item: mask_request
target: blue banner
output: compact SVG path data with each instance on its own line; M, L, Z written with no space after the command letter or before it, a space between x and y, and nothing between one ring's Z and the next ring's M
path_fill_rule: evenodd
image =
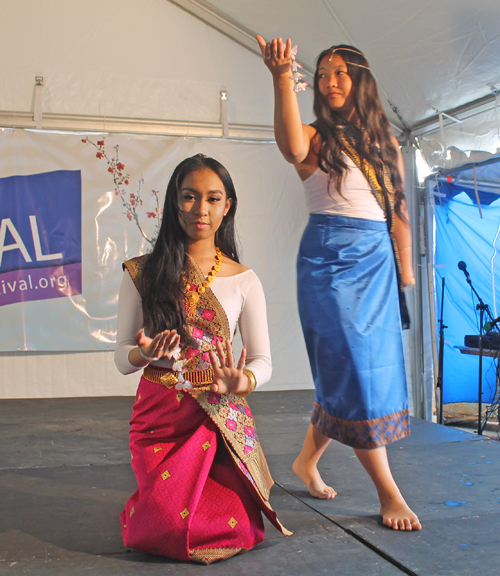
M82 244L81 175L80 171L59 170L46 173L0 178L0 306L12 305L19 302L41 300L82 294Z

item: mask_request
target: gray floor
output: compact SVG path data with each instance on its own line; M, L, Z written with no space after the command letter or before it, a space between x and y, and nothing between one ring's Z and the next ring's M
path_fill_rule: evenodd
M284 537L268 524L265 542L246 554L207 567L177 562L125 549L121 540L118 515L136 486L127 445L132 398L104 398L1 401L0 410L0 573L44 576L193 574L248 575L388 575L414 574L434 576L497 573L500 559L500 443L461 431L413 419L411 437L390 446L389 453L394 474L406 498L425 526L421 532L396 533L381 526L374 488L350 449L334 442L322 459L322 474L340 493L334 501L313 500L290 471L291 464L300 447L308 425L313 396L311 391L257 392L250 398L260 436L277 485L273 488L272 503L284 525L295 532L291 538Z

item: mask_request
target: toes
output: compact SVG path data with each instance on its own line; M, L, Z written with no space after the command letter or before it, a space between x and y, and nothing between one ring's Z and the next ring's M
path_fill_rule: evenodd
M417 517L416 519L412 519L411 523L412 529L417 530L421 530L422 528L422 526Z
M328 498L333 499L337 495L336 491L332 488L331 487L327 487L326 490L327 495L328 493Z
M324 499L330 499L334 498L337 494L334 489L329 486L325 485L323 482L317 483L313 480L308 486L309 493L315 498Z
M405 517L401 518L393 518L387 517L383 519L383 525L384 525L395 530L405 531L420 530L422 527L418 519L419 518L409 518Z
M388 527L391 528L392 528L392 519L390 518L383 518L383 524ZM396 527L395 529L397 529Z
M336 493L333 489L329 488L324 489L321 496L322 499L332 499L335 497Z

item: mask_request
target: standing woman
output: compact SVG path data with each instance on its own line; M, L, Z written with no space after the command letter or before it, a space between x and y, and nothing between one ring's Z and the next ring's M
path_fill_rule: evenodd
M314 109L316 120L311 126L302 124L290 66L292 61L292 41L278 38L269 43L257 36L264 60L273 77L275 96L275 132L277 144L285 159L294 165L305 187L310 219L301 241L297 271L299 311L316 390L316 400L309 429L301 452L292 467L315 498L335 498L336 492L323 482L317 467L320 458L332 438L351 446L376 486L381 504L382 523L396 530L422 529L419 520L406 503L392 476L385 445L409 434L409 414L402 339L402 324L408 323L402 290L415 284L411 256L411 235L403 188L403 164L397 141L392 135L367 60L357 48L345 45L334 46L319 54L314 81Z
M269 380L272 371L264 294L260 282L253 271L239 264L234 225L237 200L233 183L227 170L216 160L199 154L182 161L174 171L167 188L161 227L152 253L127 261L119 297L116 362L118 368L124 375L143 369L131 419L130 448L138 486L121 515L122 532L125 545L146 552L208 564L254 547L264 539L263 512L276 527L286 534L269 503L269 493L273 482L257 436L251 411L244 397ZM233 359L231 343L237 323L245 346L237 365Z

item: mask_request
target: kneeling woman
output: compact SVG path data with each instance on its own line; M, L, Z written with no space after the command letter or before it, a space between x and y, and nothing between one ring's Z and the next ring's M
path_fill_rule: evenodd
M276 527L286 534L269 503L269 492L273 482L257 436L251 411L244 397L270 379L272 371L264 294L259 280L253 271L239 264L235 239L234 222L237 200L233 183L227 170L213 158L197 155L182 161L176 168L167 187L162 224L152 253L126 262L119 300L117 347L114 361L124 375L144 368L131 418L130 447L139 488L129 500L121 517L124 544L128 547L177 559L208 563L229 557L255 546L265 538L261 510ZM245 347L236 365L233 359L231 342L237 322Z

